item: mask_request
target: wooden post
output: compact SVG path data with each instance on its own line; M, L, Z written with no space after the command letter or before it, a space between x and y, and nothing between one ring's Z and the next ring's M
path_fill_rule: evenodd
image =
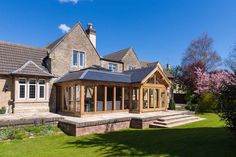
M150 90L149 92L150 88L148 88L148 93L147 91L148 99L148 110L149 112L150 99Z
M65 88L64 90L65 87L63 86L59 89L61 89L61 110L59 111L63 112L64 110L64 92Z
M132 111L132 107L133 93L133 89L131 88L129 88L129 91L130 95L129 93L130 101L130 111Z
M124 102L125 92L124 87L122 87L122 111L124 111Z
M143 89L144 88L140 87L139 94L139 113L141 113L143 109Z
M154 77L154 84L157 84L157 76L155 72Z
M77 109L76 100L76 85L71 86L75 89L72 90L74 90L73 95L74 109L74 113L76 113Z
M85 95L84 91L85 93L84 89L84 85L81 85L80 88L80 102L81 100L80 105L81 105L80 108L80 114L83 115L84 113L84 107L85 103L84 105L85 99L84 97Z
M168 101L167 90L165 88L165 108L166 112L168 108Z
M116 86L114 86L113 89L113 110L116 111Z
M105 86L104 89L104 111L107 111L107 86Z
M154 112L156 110L157 98L157 93L155 88L154 90Z
M162 89L157 90L159 91L158 94L159 94L158 99L159 97L158 102L158 108L161 108L161 102L162 104L161 100L162 101L161 95Z
M94 86L94 112L97 112L97 86Z

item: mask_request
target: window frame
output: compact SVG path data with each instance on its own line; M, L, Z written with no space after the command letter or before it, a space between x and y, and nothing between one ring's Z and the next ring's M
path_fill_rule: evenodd
M46 80L45 79L38 79L38 83L37 81L38 85L38 99L40 99L43 100L41 99L45 100L46 98ZM41 86L44 87L44 97L41 98L40 95L40 88ZM43 80L44 82L44 84L40 84L40 82L39 84L40 80Z
M79 64L78 62L79 66L80 67L84 68L85 66L85 53L81 51L79 51L78 54L79 58L78 56L79 60ZM83 54L83 64L82 66L80 61L82 60L80 60L81 54Z
M108 65L108 69L112 71L110 72L117 72L118 70L118 64L113 63L109 63ZM116 65L116 70L114 70L114 68ZM111 67L113 69L110 69L110 65Z
M37 98L37 79L33 78L29 78L28 81L28 93L27 91L28 95L28 100L36 100ZM35 87L35 98L30 98L30 85L34 85ZM35 84L30 84L31 79L32 80L35 80Z
M18 81L18 99L22 100L26 100L27 96L27 90L26 92L27 87L26 89L27 86L27 82L28 83L26 78L19 78ZM21 98L20 95L20 86L23 85L24 87L25 92L24 93L24 98ZM25 80L25 84L20 83L20 80L23 79Z
M72 66L76 66L77 67L79 63L78 60L79 62L79 54L78 56L79 52L80 51L73 49L72 52ZM74 53L77 53L76 57L77 55L77 62L78 63L74 64Z

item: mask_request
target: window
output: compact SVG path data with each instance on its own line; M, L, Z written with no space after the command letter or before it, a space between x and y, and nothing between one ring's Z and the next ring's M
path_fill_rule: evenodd
M73 65L77 66L78 64L78 51L75 51L74 49L73 54Z
M26 79L19 79L19 98L21 99L25 99L26 97Z
M31 79L30 81L29 79L29 99L35 99L36 97L36 80Z
M73 52L73 65L75 66L79 65L79 67L84 67L85 63L85 56L84 52L79 52L75 50Z
M40 99L44 99L45 97L45 80L39 80L39 97Z
M131 66L130 66L129 65L128 70L132 70L136 68Z
M79 65L80 67L84 67L84 63L85 57L84 59L84 54L85 53L81 52L79 54L80 61Z
M118 64L109 63L109 70L113 71L111 72L116 72L118 70L117 65Z

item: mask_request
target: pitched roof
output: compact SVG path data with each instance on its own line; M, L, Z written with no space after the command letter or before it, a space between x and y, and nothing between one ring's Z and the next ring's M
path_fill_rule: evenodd
M82 70L78 71L70 72L59 78L55 83L59 83L64 82L76 80L88 80L97 81L112 82L129 83L130 83L130 75L126 75L126 74L112 72L108 71L104 71L92 69L85 69L87 70Z
M64 35L53 42L47 45L46 48L47 49L49 49L51 53L66 37L78 26L82 28L81 29L83 30L83 32L90 43L91 45L94 49L98 56L100 57L99 53L98 52L92 43L87 34L83 28L80 22L77 22L69 31L69 32Z
M151 72L157 67L155 66L151 66L153 67L148 67L144 68L136 69L125 71L122 73L130 75L131 77L131 82L133 83L137 83L142 82L143 79Z
M42 76L53 77L53 75L44 70L37 65L37 64L30 60L31 61L28 61L22 66L16 70L12 72L12 74L17 75L31 75Z
M140 59L140 63L142 67L156 66L159 62L157 61L153 62L141 61Z
M61 43L61 41L64 37L66 35L63 35L63 36L59 38L45 47L48 49L53 49L60 41Z
M122 61L123 57L126 55L129 50L131 50L131 48L127 48L120 50L121 51L114 52L104 56L103 58L116 61Z
M32 70L33 67L37 69L33 69L37 71L38 67L39 68L48 73L48 70L42 65L43 61L43 60L47 55L47 49L31 47L22 45L5 42L0 41L0 74L3 74L8 75L15 71L21 67L29 61L35 62L33 63L38 66L36 67L28 63L29 65L26 67L25 67L24 72L26 72L25 70L30 69ZM28 72L29 74L30 72L30 71Z
M131 70L125 71L122 73L107 71L91 69L81 70L79 71L69 72L64 75L58 79L57 79L55 83L59 83L77 80L82 80L99 81L108 82L127 83L141 83L156 67L152 66L154 67L150 67L144 68Z

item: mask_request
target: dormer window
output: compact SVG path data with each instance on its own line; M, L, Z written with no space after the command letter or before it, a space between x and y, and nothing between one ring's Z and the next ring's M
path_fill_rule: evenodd
M85 63L85 56L84 52L80 52L75 50L73 50L73 66L78 66L79 64L79 67L84 67Z
M117 72L118 68L117 69L117 64L109 63L109 68L108 66L109 70L111 70L113 72Z

